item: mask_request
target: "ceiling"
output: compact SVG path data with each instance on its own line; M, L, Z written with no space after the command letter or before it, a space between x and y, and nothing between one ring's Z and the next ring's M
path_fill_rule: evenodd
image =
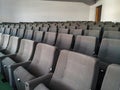
M86 4L91 5L95 4L98 0L50 0L53 1L62 1L75 2L82 2Z

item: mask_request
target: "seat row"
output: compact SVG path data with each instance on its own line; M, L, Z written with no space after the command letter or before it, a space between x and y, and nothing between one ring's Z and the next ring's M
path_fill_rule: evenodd
M120 46L120 42L119 40L111 39L103 39L99 54L98 56L99 58L88 56L84 54L66 50L60 50L54 46L48 45L49 44L37 43L37 45L34 41L25 39L21 39L17 37L11 35L8 45L6 49L5 48L0 50L1 51L0 55L1 67L1 72L5 75L6 79L10 82L10 85L18 90L90 90L115 90L119 89L119 85L120 81L119 79L120 71L120 66L116 64L109 64L108 69L107 67L107 72L104 71L105 75L104 79L102 83L102 87L100 88L97 87L98 82L100 78L99 75L101 72L101 68L104 66L100 64L103 61L109 62L111 63L120 62L119 57L120 52L119 48Z

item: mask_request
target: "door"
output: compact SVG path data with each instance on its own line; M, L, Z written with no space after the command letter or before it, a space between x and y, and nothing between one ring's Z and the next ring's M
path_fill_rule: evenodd
M96 15L95 19L96 23L101 21L101 17L102 5L98 6L96 8Z

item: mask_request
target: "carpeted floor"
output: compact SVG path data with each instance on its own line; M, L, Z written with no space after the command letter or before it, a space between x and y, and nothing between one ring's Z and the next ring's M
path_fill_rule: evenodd
M4 84L2 81L3 77L0 73L0 90L13 90L10 86L8 82L4 82Z

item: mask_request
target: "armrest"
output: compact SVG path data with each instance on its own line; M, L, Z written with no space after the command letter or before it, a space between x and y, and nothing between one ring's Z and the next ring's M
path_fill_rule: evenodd
M33 90L38 84L43 83L48 85L52 77L53 73L49 73L49 74L42 76L39 77L29 81L25 82L25 90Z
M31 62L32 61L30 61L26 62L16 63L8 67L11 68L13 70L20 66L25 67L25 68L29 66Z
M16 54L9 54L7 55L1 56L0 59L4 59L6 57L16 56Z
M9 79L9 81L10 85L14 87L15 83L14 84L13 72L17 67L22 66L26 68L27 67L30 65L31 61L29 61L27 62L17 63L10 66L8 66Z

